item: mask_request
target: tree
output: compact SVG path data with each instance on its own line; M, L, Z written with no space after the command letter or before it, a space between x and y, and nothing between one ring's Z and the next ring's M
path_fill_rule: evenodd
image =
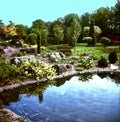
M113 35L117 38L116 39L120 40L120 1L118 1L113 9L113 17L112 18L114 27L113 25L113 27L115 35Z
M77 14L68 14L70 15L66 15L64 19L65 33L66 37L68 41L68 44L71 46L75 46L80 35L81 31L81 29L80 20Z
M110 39L106 37L102 37L100 41L104 46L105 49L107 45L110 44L111 40Z
M98 9L92 14L92 17L94 20L95 25L101 28L102 32L102 35L100 36L106 36L110 38L111 38L111 33L110 35L111 31L111 27L112 13L111 9L108 7L102 7Z
M16 27L15 26L11 20L10 23L10 24L6 26L4 26L2 27L4 35L5 35L5 39L14 39L17 35Z
M17 34L18 35L18 39L22 39L25 40L27 36L29 28L27 28L29 27L21 24L17 24L19 25L15 25Z
M83 29L83 32L85 37L88 36L89 36L90 31L90 27L89 26L85 26ZM94 26L94 31L96 35L97 36L101 34L102 32L101 28L95 25Z
M53 29L54 35L57 39L58 45L59 43L59 42L63 40L64 37L63 28L62 26L55 24L57 25L54 25Z
M91 44L95 46L96 44L96 37L94 27L94 20L92 18L90 25L90 27L89 36L93 38L92 39Z
M33 33L35 33L37 37L37 53L40 53L41 42L43 42L44 45L46 42L46 33L45 22L43 20L39 19L34 21L33 22L31 29L30 27L30 32Z
M5 26L3 22L2 21L1 19L0 22L0 39L4 39L4 34L3 27Z
M32 45L36 44L37 40L37 37L35 33L31 33L27 35L29 36L26 37L26 43L30 44L29 45L29 46Z

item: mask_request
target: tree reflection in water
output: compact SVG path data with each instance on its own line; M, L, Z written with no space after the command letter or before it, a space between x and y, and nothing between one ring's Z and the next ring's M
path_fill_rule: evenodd
M102 79L108 76L109 77L112 79L114 79L114 81L116 84L120 84L120 73L118 72L114 73L98 73L97 75Z
M93 74L89 74L88 73L84 74L80 74L79 76L79 80L83 82L90 81L88 80L92 79Z
M26 86L21 86L17 88L1 92L0 95L0 100L2 100L4 105L9 105L10 102L15 102L20 101L21 97L20 99L20 94L26 94L28 98L29 97L33 95L34 95L38 96L40 104L42 101L43 103L43 92L49 87L53 86L53 85L58 87L62 85L68 80L72 77L66 77L64 78L55 80L42 82L38 82L34 84L24 85Z
M65 78L56 79L58 80L48 81L42 82L38 82L34 84L22 86L17 88L1 92L0 95L0 99L3 101L4 105L9 105L10 102L15 102L20 101L21 97L20 99L20 94L26 94L28 98L29 97L32 95L34 95L38 96L40 104L42 102L43 102L44 97L43 96L43 92L49 87L53 86L53 85L58 87L62 85L72 77L63 77ZM101 77L102 79L108 76L116 81L114 82L117 82L117 84L120 83L120 77L119 73L98 73L97 75ZM93 74L89 74L91 73L87 74L83 74L79 75L79 80L83 82L90 81L88 80L92 79Z

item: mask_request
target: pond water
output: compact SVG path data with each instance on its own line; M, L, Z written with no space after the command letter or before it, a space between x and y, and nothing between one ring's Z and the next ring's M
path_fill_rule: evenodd
M54 81L50 81L38 83L32 85L24 86L11 90L0 93L0 98L4 103L5 107L24 117L28 118L33 122L120 122L120 80L119 73L115 73L117 74L87 74L74 76L61 79Z

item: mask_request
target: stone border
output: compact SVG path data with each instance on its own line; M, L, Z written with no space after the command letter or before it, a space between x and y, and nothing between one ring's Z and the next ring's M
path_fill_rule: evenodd
M67 72L65 72L59 75L57 75L53 78L54 80L59 79L65 77L67 77L81 74L94 73L114 73L119 72L120 74L120 69L116 70L106 69L98 69L96 70L91 70L77 71L75 70L71 71L71 70ZM12 89L22 86L32 84L39 82L44 82L48 80L45 78L43 78L38 81L37 80L27 81L20 83L12 85L11 85L0 87L0 92L1 92Z

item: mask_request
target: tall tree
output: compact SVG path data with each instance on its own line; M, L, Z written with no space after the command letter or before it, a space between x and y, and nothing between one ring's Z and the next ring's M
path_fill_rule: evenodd
M75 46L80 35L81 31L80 19L79 18L77 14L68 14L70 15L66 15L64 19L65 31L66 37L68 41L68 44L71 46Z
M116 38L120 40L120 1L118 1L113 9L114 14L113 15L115 16L113 16L114 30L115 35L113 35L117 37Z
M42 41L44 45L46 42L46 32L47 34L46 30L45 23L43 20L39 19L34 21L33 20L32 26L30 30L31 33L35 33L37 37L37 53L40 53L41 52L40 47L41 47L41 43Z
M11 23L6 26L1 27L3 28L3 32L5 36L5 39L12 39L16 38L17 34L16 28L13 22L11 21L9 22Z
M92 18L94 19L95 25L100 27L101 28L103 33L102 32L102 36L106 36L110 38L111 35L109 35L110 31L111 23L112 13L110 8L106 7L102 7L98 9L92 14Z
M54 35L57 39L58 45L60 42L61 41L62 41L64 37L64 35L63 31L64 31L62 26L58 25L54 25L53 29L54 33Z
M96 42L96 37L94 28L95 24L94 26L94 21L95 20L91 19L90 26L89 36L92 37L92 41L91 44L95 46Z
M80 40L84 37L85 37L84 33L85 35L84 31L84 27L86 27L90 25L91 15L92 14L90 14L88 12L84 13L80 18L81 30Z
M17 24L19 25L15 25L17 33L19 39L25 40L27 36L29 28L27 28L29 27L21 24Z
M3 22L2 21L1 19L0 22L0 39L4 39L4 35L3 28L5 26Z

